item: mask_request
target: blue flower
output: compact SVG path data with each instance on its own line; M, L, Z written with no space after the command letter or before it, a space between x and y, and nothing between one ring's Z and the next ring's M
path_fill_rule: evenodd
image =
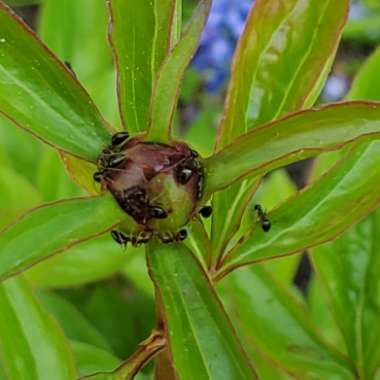
M322 94L324 99L327 101L336 101L342 99L347 93L349 89L349 80L345 75L341 74L332 74L327 80Z
M214 0L211 10L209 18L202 36L199 49L192 62L192 66L202 73L205 83L206 89L211 92L217 92L225 82L229 75L229 69L234 50L237 42L244 29L245 21L252 4L252 0Z

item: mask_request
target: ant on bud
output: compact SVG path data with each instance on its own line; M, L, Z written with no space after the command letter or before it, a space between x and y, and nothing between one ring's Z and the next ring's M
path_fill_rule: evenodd
M128 242L130 241L129 237L125 236L124 234L119 231L113 230L112 232L111 230L111 235L114 241L115 241L119 244L124 247L126 247Z
M261 227L264 232L268 232L269 231L271 227L271 223L266 213L267 212L264 212L261 206L257 204L254 207L260 221Z

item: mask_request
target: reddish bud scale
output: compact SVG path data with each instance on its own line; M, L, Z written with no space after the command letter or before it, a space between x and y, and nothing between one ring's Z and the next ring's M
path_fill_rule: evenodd
M112 144L103 151L98 160L98 166L99 172L94 176L102 183L102 187L110 191L122 209L131 216L139 225L136 231L124 231L128 234L135 237L143 234L146 241L146 234L157 235L162 238L171 238L175 240L181 227L185 226L194 215L198 207L198 202L202 194L203 172L201 163L197 153L192 150L184 143L174 142L169 145L144 142L137 138L130 138L116 146Z

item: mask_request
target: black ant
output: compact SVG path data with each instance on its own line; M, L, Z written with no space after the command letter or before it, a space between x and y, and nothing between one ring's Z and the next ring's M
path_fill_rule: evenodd
M121 149L125 143L129 138L129 132L118 132L112 136L111 145L103 150L98 160L98 166L101 171L94 173L93 177L96 182L100 182L105 176L105 172L110 168L115 168L125 160L125 156L121 153Z
M124 234L119 231L114 230L110 232L113 239L114 240L119 244L124 247L126 247L129 241L130 241L129 237L125 236Z
M266 213L267 212L264 212L261 206L257 204L254 207L254 208L257 213L258 217L260 221L261 227L264 232L268 232L269 231L271 227L271 223Z
M126 247L129 241L130 242L131 242L133 246L139 246L140 244L144 244L149 242L153 234L152 231L144 231L140 233L137 237L133 236L131 238L125 235L122 232L114 230L111 233L112 238L119 244L124 247Z
M198 174L197 199L200 199L202 195L203 185L203 172L202 167L200 163L196 158L198 157L198 153L194 150L190 150L190 155L183 160L176 168L176 178L179 184L186 185L190 180L194 174Z
M173 236L169 234L164 234L159 236L162 242L162 243L166 244L174 242L182 241L186 239L187 235L187 231L184 229L182 229Z

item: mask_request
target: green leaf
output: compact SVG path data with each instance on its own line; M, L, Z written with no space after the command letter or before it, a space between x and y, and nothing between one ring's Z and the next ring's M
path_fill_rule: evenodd
M211 0L201 0L179 42L173 49L163 64L158 74L157 80L152 94L148 138L153 141L167 142L180 92L180 88L186 69L190 62L198 47L201 35L207 19L211 5Z
M199 217L191 221L187 228L188 232L188 236L184 243L190 250L190 251L194 252L197 258L202 265L206 271L209 267L210 263L209 262L211 246L210 238L202 221Z
M250 129L271 121L285 114L312 106L319 95L332 63L347 15L349 2L345 0L338 3L328 0L313 2L306 2L302 0L290 0L286 2L257 0L248 18L245 30L236 50L225 107L225 116L220 126L216 149L220 150L233 141L233 139ZM232 238L240 224L243 213L254 192L257 181L250 179L234 186L221 193L215 194L213 201L212 239L214 260L223 253L223 249Z
M71 340L88 344L108 351L110 348L106 340L84 316L77 308L64 298L56 293L51 291L39 291L37 295L39 299L49 313L53 315L63 329L67 337Z
M260 265L256 265L249 268L244 268L232 274L223 282L224 290L228 296L232 316L242 340L245 344L259 349L265 357L269 359L279 367L292 374L295 378L304 380L319 379L354 379L354 375L350 373L348 361L333 348L328 346L318 334L310 321L303 304L298 301L290 291L280 284Z
M361 18L357 20L351 20L347 25L344 31L343 35L343 39L348 42L359 42L360 44L367 45L367 44L376 45L380 42L380 34L378 26L380 21L380 14L372 12L365 17Z
M380 327L378 322L380 317L380 277L378 271L380 264L380 247L378 243L378 237L380 229L380 213L376 212L370 217L353 228L336 241L313 250L313 262L320 277L327 290L330 305L336 321L342 332L347 348L361 379L372 379L377 369L380 365L380 348L378 344L380 337Z
M91 195L97 195L101 193L101 186L95 182L93 176L97 169L96 165L92 163L86 161L60 152L62 162L66 169L68 176L81 188Z
M234 267L251 262L261 261L278 256L285 256L334 239L356 222L369 214L378 204L380 200L378 195L373 189L377 187L380 180L380 142L374 142L353 150L351 154L344 158L326 174L295 197L290 199L268 215L272 222L272 229L268 232L263 232L259 225L255 224L247 233L244 239L227 255L225 263L229 269L225 268L225 272Z
M44 141L67 152L88 160L95 160L101 150L109 140L110 132L106 129L106 124L88 95L74 78L70 71L38 40L33 32L3 4L0 4L0 80L1 84L0 99L0 112L18 125Z
M10 121L0 114L0 149L4 152L6 152L9 157L9 163L12 168L27 179L33 184L35 184L39 164L40 154L49 148L36 139L31 139L29 134L23 130L15 127Z
M6 281L0 285L0 312L1 316L0 331L0 347L1 359L9 379L26 380L73 380L76 376L72 355L61 331L56 323L42 308L24 280L20 277Z
M131 255L142 254L139 249L135 254L136 248L128 247L125 251L112 240L109 234L82 243L66 251L61 254L50 258L29 269L25 274L32 283L40 287L52 287L56 288L77 286L89 283L105 278L122 269L124 265L128 265L131 260Z
M267 177L265 179L262 185L254 196L252 201L246 211L242 222L241 231L242 233L248 229L257 218L257 214L254 208L254 204L261 204L266 210L270 210L284 202L289 198L297 193L296 185L291 180L285 170L281 169L272 173ZM264 263L264 267L266 268L275 276L277 280L287 285L291 284L296 272L300 259L301 258L297 255L281 258ZM281 192L277 190L281 188Z
M35 209L25 214L15 223L10 225L0 232L0 280L22 271L54 254L61 252L83 241L101 235L128 217L118 206L111 196L71 199L49 204Z
M315 94L307 105L305 101L317 85L326 65L331 61L330 57L334 55L346 20L349 4L347 0L336 2L328 0L306 3L302 0L292 0L284 2L269 2L265 0L258 0L248 18L246 28L236 50L228 96L226 102L226 116L221 127L218 145L219 150L238 136L251 128L273 120L282 115L311 105L319 94Z
M71 197L84 195L83 194L73 181L71 181L66 172L58 153L55 150L49 149L44 151L41 156L39 168L37 175L37 188L45 202L49 202ZM54 179L52 182L52 173L54 173ZM78 161L75 157L74 159Z
M107 42L108 15L106 1L80 0L62 0L58 2L54 0L45 0L40 12L38 22L39 35L54 53L64 61L69 62L79 80L83 84L102 112L111 122L118 119L115 85L115 73L112 60L112 52Z
M318 275L313 275L307 289L307 303L309 314L313 324L318 327L318 331L324 338L327 341L341 352L347 355L347 352L341 332L337 325L333 316L331 308L328 304L328 298Z
M380 100L380 90L378 76L378 70L380 62L380 46L365 62L357 75L354 80L350 91L346 98L352 100L359 99L363 99Z
M80 291L73 289L66 291L66 297L73 296L68 300L76 306L91 323L106 339L115 354L121 358L126 358L136 350L136 346L151 332L155 324L155 311L153 298L138 290L119 276L115 276L109 280L99 283L94 284L90 287L82 289Z
M110 371L117 367L120 363L120 360L107 351L99 348L95 346L81 342L73 341L72 340L71 344L73 351L77 368L80 376L85 376L97 372Z
M114 53L118 74L118 84L119 106L123 125L132 133L142 132L148 128L148 120L149 108L154 84L160 67L176 41L180 25L180 0L163 0L141 1L137 2L132 0L108 0L111 17L110 30L110 38Z
M37 191L27 180L16 172L4 166L0 167L0 209L1 211L0 228L8 223L22 212L31 207L35 206L41 202L40 194Z
M205 188L205 199L214 192L220 190L249 175L261 175L269 171L303 159L317 155L324 151L337 150L350 143L375 139L379 138L380 126L380 104L373 102L350 102L331 105L316 109L299 112L249 132L235 140L232 144L205 160L206 179Z
M379 288L377 274L379 251L376 237L379 232L379 211L378 210L364 221L354 227L335 242L313 249L313 260L319 274L317 278L327 292L328 298L328 303L343 336L348 351L362 379L371 379L375 377L375 373L380 364L380 352L375 342L379 339L380 333L377 322L379 315L379 298L377 294ZM348 97L352 99L367 97L376 100L380 99L380 93L378 89L378 81L377 68L380 62L380 52L378 48L364 64L355 79ZM372 142L371 146L379 144Z
M146 377L142 373L138 373L151 359L165 348L165 339L160 332L153 331L150 337L144 341L140 343L138 349L125 361L117 368L112 371L106 372L98 372L88 376L82 377L79 379L98 380L130 380L134 379L139 380L146 380Z
M162 65L168 54L178 41L180 39L181 31L182 16L181 12L182 0L154 0L155 29L154 33L153 52L152 62L154 75L157 75Z
M181 244L172 244L167 246L157 245L149 247L147 255L151 276L157 288L158 296L162 303L162 311L164 315L170 349L178 375L182 380L193 379L247 379L251 380L257 377L241 348L228 319L207 276L189 250Z

